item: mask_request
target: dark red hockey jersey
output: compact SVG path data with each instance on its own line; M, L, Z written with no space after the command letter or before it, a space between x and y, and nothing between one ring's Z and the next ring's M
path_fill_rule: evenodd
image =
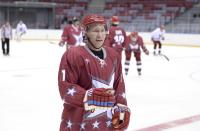
M126 50L128 50L136 52L141 52L140 48L142 48L142 49L145 53L147 50L147 49L144 44L143 41L142 37L140 36L139 35L137 39L134 43L131 39L131 38L130 34L127 38L126 46Z
M67 25L64 29L62 35L62 41L66 42L68 45L73 46L77 46L81 44L82 42L83 44L83 35L82 31L80 27L76 29L73 25Z
M126 33L123 28L116 26L111 26L109 30L109 33L105 41L105 46L111 47L115 49L115 50L121 54L122 51L126 44Z
M91 130L98 131L113 131L111 120L112 117L110 109L98 109L93 112L89 112L84 110L84 105L83 101L85 94L86 90L93 88L111 88L115 90L116 103L120 103L126 105L127 105L125 94L125 87L122 72L121 60L117 57L117 53L112 49L108 47L103 48L104 58L105 59L101 59L94 55L87 46L81 46L77 47L72 47L65 52L61 60L58 76L58 82L60 94L64 102L64 108L62 116L62 120L60 128L60 131L78 131L82 130L91 131Z

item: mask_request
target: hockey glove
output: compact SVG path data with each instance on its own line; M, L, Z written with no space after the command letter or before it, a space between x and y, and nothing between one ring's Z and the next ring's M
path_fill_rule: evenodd
M116 101L115 98L114 94L114 90L113 89L97 88L92 88L89 90L87 90L84 98L84 104L85 110L89 110L94 111L96 109L106 109L106 108L108 109L113 107Z
M146 55L149 55L149 51L147 49L145 52Z
M64 41L60 41L59 44L59 46L63 47L65 43Z
M130 109L126 106L121 104L117 104L112 110L112 115L113 113L112 120L113 128L116 130L121 130L119 131L127 129L129 124L130 118L130 113L131 115Z

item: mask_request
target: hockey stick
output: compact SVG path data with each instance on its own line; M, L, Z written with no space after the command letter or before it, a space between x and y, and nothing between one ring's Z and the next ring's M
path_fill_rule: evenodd
M168 62L170 60L169 57L164 54L156 54L156 55L153 53L149 53L152 54L154 56L160 56L164 57Z
M51 44L58 44L56 42L50 41L49 40L47 41Z
M169 61L169 59L166 55L162 54L159 55L162 56L168 61Z
M153 53L150 54L153 54L155 56L163 56L168 62L169 60L169 59L166 55L162 54L161 53L157 55ZM125 50L125 48L122 49ZM131 50L131 52L132 52L132 51Z
M47 40L49 44L56 44L57 46L57 42L51 41L49 38L48 34L46 34L46 40Z

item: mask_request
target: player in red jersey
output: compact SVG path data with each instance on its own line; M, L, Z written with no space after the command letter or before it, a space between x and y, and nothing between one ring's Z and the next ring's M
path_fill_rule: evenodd
M69 47L75 46L78 46L83 44L83 34L82 30L80 26L80 23L78 18L74 17L72 21L72 24L67 25L64 29L62 35L61 41L59 43L60 46L63 46L65 43L68 50Z
M132 52L133 52L136 60L137 69L138 73L138 75L141 75L141 69L142 71L141 65L142 67L141 56L141 49L139 48L143 48L142 49L146 55L149 55L149 52L145 46L143 42L143 41L142 37L137 33L139 32L132 32L127 38L127 43L125 53L126 58L125 65L125 73L127 76L129 69L130 61Z
M72 47L67 50L62 57L59 69L58 78L58 82L60 94L64 102L64 109L62 115L62 121L60 127L60 131L80 131L84 130L89 131L93 130L96 131L109 131L118 130L123 131L128 127L130 116L130 110L127 106L127 101L125 95L125 86L122 73L121 61L116 52L112 49L108 47L103 47L104 42L106 35L105 25L105 21L104 17L97 15L88 15L83 18L82 23L84 27L85 33L87 39L86 46Z
M111 19L111 27L109 28L108 35L106 39L105 45L109 47L110 47L114 48L119 54L121 58L121 56L122 52L124 47L125 47L126 43L125 44L126 40L126 34L125 30L121 27L119 25L120 21L118 16L113 16Z

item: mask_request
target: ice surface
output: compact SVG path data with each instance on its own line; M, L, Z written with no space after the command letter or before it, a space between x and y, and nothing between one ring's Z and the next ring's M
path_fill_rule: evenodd
M59 127L62 109L62 102L59 93L57 83L57 76L60 59L65 49L54 44L51 44L46 41L23 41L19 43L11 40L10 56L6 56L0 55L0 131L58 131ZM200 106L199 102L200 98L200 48L198 48L163 46L162 52L170 58L170 61L166 61L164 57L142 54L142 76L137 75L136 65L134 56L131 61L129 76L124 76L128 102L132 112L131 121L128 131L132 131L188 117L198 115L200 115ZM199 131L200 127L199 123L200 119L199 119L191 123L185 124L181 124L173 128L167 129L167 131ZM151 51L153 50L153 46L148 44L147 48ZM124 54L123 56L122 64L124 64Z

